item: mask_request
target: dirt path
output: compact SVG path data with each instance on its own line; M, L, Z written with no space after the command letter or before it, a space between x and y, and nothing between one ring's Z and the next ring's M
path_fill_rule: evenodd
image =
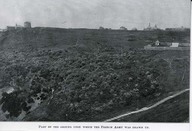
M190 90L188 89L184 89L186 90L183 90L173 95L167 97L161 100L149 107L145 107L135 111L129 112L126 113L112 118L106 120L103 122L109 122L114 120L119 119L123 117L128 116L132 114L140 113L141 112L146 111L158 106L159 105L173 98L186 92Z

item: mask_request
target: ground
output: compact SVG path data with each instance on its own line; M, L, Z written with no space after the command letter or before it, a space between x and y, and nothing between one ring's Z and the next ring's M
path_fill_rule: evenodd
M184 89L189 88L189 51L168 51L149 51L143 50L143 46L153 42L158 39L161 41L172 41L173 39L179 42L189 42L189 32L179 32L157 31L153 32L139 31L96 30L78 29L69 29L35 28L29 30L25 29L3 33L0 38L0 61L0 100L1 107L0 116L0 120L48 121L101 121L128 111L133 111L152 104L166 97ZM184 110L189 106L187 101L178 104L185 115L187 120L188 112ZM165 110L170 108L174 113L173 107L175 107L174 103L168 106L164 105L162 106ZM135 120L158 121L154 115L154 119L144 119L140 118ZM165 112L159 121L168 120L163 117L169 112ZM184 119L178 119L179 123L185 121ZM181 96L183 100L188 97ZM124 121L130 121L125 119Z

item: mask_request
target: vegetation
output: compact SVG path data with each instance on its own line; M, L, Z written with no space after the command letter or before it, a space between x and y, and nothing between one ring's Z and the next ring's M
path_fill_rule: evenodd
M189 93L185 93L180 96L175 97L177 98L172 99L157 107L153 109L140 113L135 114L133 115L128 116L130 117L125 117L117 121L138 122L189 122ZM176 109L178 110L175 110ZM152 116L154 117L151 117Z
M22 111L26 112L25 120L37 120L60 121L99 121L111 115L112 111L115 114L125 109L128 110L134 110L150 104L168 95L184 88L188 88L189 78L189 52L185 51L149 51L130 49L129 50L123 47L117 48L113 44L111 45L107 43L97 41L95 45L91 48L90 45L79 43L74 40L73 44L60 48L59 44L61 40L55 39L54 33L50 33L46 36L50 39L47 46L38 45L36 48L34 45L28 44L32 47L28 48L19 40L16 42L23 47L14 51L12 49L4 48L0 53L0 58L2 62L0 64L0 88L13 87L14 91L10 93L2 93L0 104L3 112L10 112L6 116L8 120L12 120L13 117L18 117ZM27 34L21 34L26 36L24 41L29 41ZM38 101L38 105L34 109L34 104ZM37 37L37 43L41 42ZM9 34L11 38L13 39L13 35ZM81 37L80 42L81 40L86 37ZM3 40L7 41L11 40Z

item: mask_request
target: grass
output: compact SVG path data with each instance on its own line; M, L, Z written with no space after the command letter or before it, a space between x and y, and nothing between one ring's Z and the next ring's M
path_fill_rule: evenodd
M185 88L189 88L189 51L146 51L141 49L145 45L158 39L161 41L170 41L175 37L180 42L186 41L190 32L179 32L157 31L151 32L141 31L97 30L75 29L63 29L41 28L36 28L29 30L24 30L12 32L6 32L6 37L0 40L0 61L0 88L9 87L13 87L15 92L8 95L13 99L17 100L19 104L24 105L19 107L16 114L13 111L12 115L16 115L25 107L26 102L32 98L39 99L37 93L42 96L42 103L35 111L28 112L29 116L27 120L72 121L101 121L120 114L150 105L155 102L167 96ZM6 103L4 109L12 110L13 108L8 98L2 101Z
M186 122L186 120L189 120L189 92L187 92L185 93L180 95L170 100L169 100L162 104L154 108L140 113L134 114L124 117L123 118L118 120L114 120L114 121L119 122Z
M190 32L188 31L184 32L162 31L131 31L111 30L107 30L85 29L64 29L44 28L34 28L30 30L24 30L12 32L6 32L6 35L2 35L5 37L0 38L0 46L1 48L10 49L10 48L15 49L27 49L26 45L27 45L33 48L61 48L65 49L69 46L77 44L82 45L84 45L91 48L96 48L97 43L110 45L116 48L123 48L127 49L132 48L143 48L145 45L150 44L158 40L161 42L188 42L189 44L190 36Z

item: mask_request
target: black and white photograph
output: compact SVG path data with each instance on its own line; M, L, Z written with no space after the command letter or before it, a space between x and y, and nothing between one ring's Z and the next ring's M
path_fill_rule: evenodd
M191 16L191 0L0 0L0 122L102 122L107 123L116 122L120 123L124 122L149 123L190 123L189 109L190 105L189 99L190 93L190 38Z

